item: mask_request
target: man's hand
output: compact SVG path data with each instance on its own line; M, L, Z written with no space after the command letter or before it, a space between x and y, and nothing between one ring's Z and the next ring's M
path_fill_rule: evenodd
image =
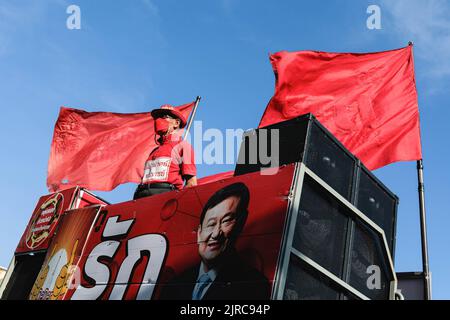
M186 176L184 177L186 181L185 187L187 187L196 186L197 184L197 180L196 176Z

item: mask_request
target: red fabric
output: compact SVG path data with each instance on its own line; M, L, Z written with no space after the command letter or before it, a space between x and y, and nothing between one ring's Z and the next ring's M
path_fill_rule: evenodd
M166 182L175 185L178 190L182 189L184 184L183 176L186 175L196 176L196 170L194 152L192 146L186 141L182 141L180 137L175 137L171 135L163 138L162 144L153 150L146 161L142 183L153 183Z
M310 51L290 52L281 52L271 55L270 59L276 76L275 94L269 103L258 127L262 127L312 112L322 124L330 131L371 170L378 168L393 162L422 159L420 137L418 104L414 73L412 46L408 47L390 51L364 54L344 53L331 53Z
M51 192L69 188L78 185L93 190L108 191L114 189L117 185L128 182L141 183L145 161L152 149L156 148L154 128L154 121L149 112L143 113L126 114L105 112L88 112L71 108L61 107L59 116L55 126L48 166L47 186ZM189 103L177 108L187 119L195 103Z
M234 176L234 171L226 171L228 172L224 172L208 176L200 178L197 182L197 185L202 185L230 178Z

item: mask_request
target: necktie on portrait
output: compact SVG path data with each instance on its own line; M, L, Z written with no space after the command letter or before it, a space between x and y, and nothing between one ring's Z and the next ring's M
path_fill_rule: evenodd
M192 297L193 300L201 300L202 294L206 287L210 284L212 280L211 279L207 273L205 273L200 277L198 281L198 285L197 286L196 285L197 291L194 290Z

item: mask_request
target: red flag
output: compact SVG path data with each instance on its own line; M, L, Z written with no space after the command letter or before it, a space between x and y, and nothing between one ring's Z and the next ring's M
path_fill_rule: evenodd
M296 117L303 114L311 113L369 168L373 170L393 162L422 159L420 137L418 105L414 74L412 46L390 51L364 54L346 53L331 53L312 51L288 52L283 51L269 56L276 76L275 94L268 105L259 125L261 127Z
M156 147L154 127L154 121L150 112L142 113L127 114L104 112L88 112L71 108L61 107L59 116L55 126L48 166L47 186L51 192L72 187L77 185L93 190L108 191L123 183L130 182L141 183L145 161L152 150ZM187 119L195 103L188 103L177 108Z

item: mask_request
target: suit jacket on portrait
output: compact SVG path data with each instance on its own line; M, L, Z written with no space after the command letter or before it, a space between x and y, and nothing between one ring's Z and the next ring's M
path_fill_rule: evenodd
M270 299L270 286L266 277L260 272L247 264L235 253L228 256L226 260L220 268L216 278L203 296L203 300L265 300ZM161 294L160 299L169 300L192 300L192 293L194 289L198 275L200 264L187 270L170 281L163 288Z

